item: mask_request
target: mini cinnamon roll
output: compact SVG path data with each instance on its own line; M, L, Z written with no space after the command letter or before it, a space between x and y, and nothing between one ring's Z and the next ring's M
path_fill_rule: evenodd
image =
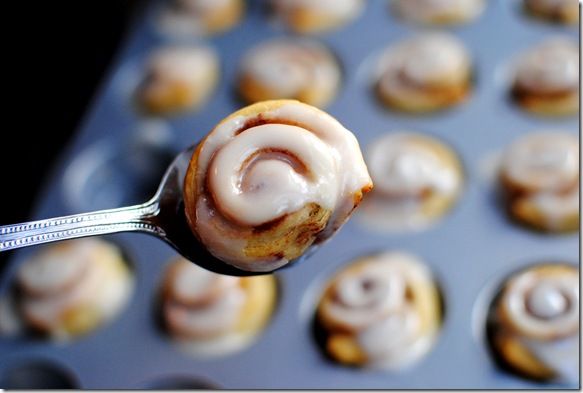
M378 79L376 85L377 94L385 105L391 108L403 111L415 113L433 111L446 108L464 101L470 92L471 84L471 62L468 54L460 41L453 36L442 33L426 33L390 46L381 58L378 69Z
M176 46L161 48L154 52L149 59L143 79L137 89L136 98L140 108L149 114L164 115L190 110L194 110L201 106L215 89L218 79L218 57L212 49L204 46Z
M262 272L272 271L299 257L313 245L321 243L335 233L344 223L372 185L355 136L328 114L308 105L291 100L261 102L239 110L220 122L198 146L191 160L184 184L185 213L191 229L208 251L217 258L242 270Z
M17 299L18 310L25 324L34 330L48 335L56 339L65 340L87 333L116 317L127 302L133 286L133 280L127 264L118 248L107 242L94 239L83 239L64 242L47 247L31 259L24 261L17 274L17 280L19 295Z
M540 132L531 134L521 138L509 147L503 156L500 173L501 182L507 197L510 215L518 221L537 229L550 232L565 231L576 231L579 226L579 140L574 135L558 132Z
M335 29L347 24L354 20L361 14L366 2L362 0L271 0L272 9L275 14L276 18L286 24L288 28L299 33L310 34L323 32Z
M369 226L381 230L395 230L422 229L443 215L456 201L462 189L463 177L462 166L455 152L443 143L429 136L411 132L396 132L387 134L372 143L366 155L366 161L375 186L373 191L363 204L359 219Z
M420 360L431 348L436 338L441 322L440 296L429 269L413 255L401 252L386 252L378 255L360 258L335 276L328 285L318 306L316 323L323 332L325 350L331 358L342 364L392 370L398 370L411 366Z
M513 98L523 108L535 114L556 116L563 115L571 115L578 112L579 88L579 50L577 44L561 38L555 38L544 42L526 52L518 59L512 89Z
M512 276L504 285L500 293L493 302L488 324L488 338L498 362L504 367L520 375L537 380L562 380L566 382L576 383L579 379L579 278L578 268L563 264L545 264L528 268Z
M579 4L578 0L524 0L524 7L526 11L533 16L545 20L566 24L576 24L579 20Z
M392 5L398 16L404 19L415 23L439 25L446 25L466 23L478 17L483 11L485 7L485 0L393 0Z
M239 22L243 15L245 8L245 4L243 0L171 0L162 11L158 20L159 26L162 31L172 35L189 35L202 36L215 34L224 32L231 29Z
M316 41L294 38L276 39L261 44L253 49L245 56L240 72L238 89L242 97L250 103L264 100L288 98L297 99L308 104L322 107L329 103L335 96L341 83L341 73L340 68L333 54L324 46Z
M164 278L162 290L162 315L165 329L177 342L193 353L204 355L221 355L241 349L248 344L267 324L275 307L277 296L277 289L275 278L271 275L252 277L237 277L220 275L201 268L180 257L169 265Z

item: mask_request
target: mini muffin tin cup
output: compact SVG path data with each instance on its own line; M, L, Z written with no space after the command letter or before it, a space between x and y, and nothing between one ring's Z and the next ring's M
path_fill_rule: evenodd
M543 23L524 14L519 0L489 0L482 15L466 25L447 27L424 27L395 18L387 1L368 1L362 15L342 28L312 37L328 46L340 61L344 77L338 94L325 109L356 134L363 149L386 132L405 130L424 132L451 143L465 166L463 191L454 207L438 223L423 231L385 234L369 229L353 218L335 236L304 263L277 273L280 299L271 321L250 346L232 355L201 359L176 349L152 319L156 296L166 264L177 255L168 245L147 235L126 233L109 237L122 246L133 263L136 287L127 307L111 323L67 344L10 337L0 337L0 388L25 374L36 380L46 378L46 387L59 381L83 388L144 388L176 386L209 386L223 388L377 388L381 389L434 388L495 389L578 388L560 383L539 383L516 376L498 368L489 355L482 332L475 324L484 320L484 306L497 282L523 266L545 260L579 264L578 234L545 235L513 223L504 212L490 168L493 160L507 145L522 135L545 129L561 130L578 135L578 116L558 119L537 117L524 112L509 99L508 75L516 55L549 37L559 35L578 41L577 27ZM72 142L66 147L38 198L32 219L83 212L95 208L112 208L147 200L152 177L166 164L164 157L196 143L223 118L244 105L235 92L237 73L244 54L258 43L291 33L268 18L265 1L249 1L244 19L233 29L216 37L177 39L157 31L156 16L161 3L153 0L135 20L111 68ZM446 313L436 343L426 357L411 368L397 373L343 367L326 359L313 337L312 322L319 296L329 277L354 259L382 250L401 250L415 254L429 265L442 291ZM370 84L377 58L387 46L413 34L431 30L446 31L460 38L468 50L474 63L474 86L467 102L444 111L418 116L391 111L379 103ZM220 84L198 111L151 120L138 112L131 98L148 54L160 45L201 42L216 49L220 57ZM7 292L19 264L37 250L25 249L15 252L0 282L0 293ZM126 153L137 146L157 153L157 159L144 175L140 156L132 162ZM170 131L170 139L140 138L145 122L155 121ZM73 168L87 168L85 175Z

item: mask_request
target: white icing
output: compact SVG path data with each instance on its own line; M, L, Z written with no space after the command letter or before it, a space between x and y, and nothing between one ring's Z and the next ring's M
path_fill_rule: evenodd
M569 192L562 194L543 192L537 193L528 197L545 219L548 227L552 229L560 229L562 224L567 218L576 214L579 210L579 186L577 183Z
M568 306L569 306L566 298L562 294L559 289L547 283L542 283L533 289L528 299L528 306L535 316L545 319L554 318L565 312Z
M394 5L398 13L405 18L413 21L424 22L438 22L444 18L457 18L465 20L469 20L474 18L481 14L485 6L484 0L394 0Z
M18 274L18 280L20 285L24 287L26 291L36 295L44 295L62 290L68 285L74 284L74 281L79 279L88 268L92 243L81 242L79 243L72 243L56 247L68 247L66 248L49 248L46 252L39 254L34 258L21 265Z
M166 318L172 325L195 336L203 337L206 336L214 336L233 329L239 318L246 299L244 291L239 287L233 287L224 292L211 303L200 307L189 307L170 302L165 305Z
M577 91L579 84L579 54L578 47L575 43L562 39L557 38L546 41L523 54L519 61L516 70L516 85L524 89L537 93L551 93L567 91Z
M214 298L230 288L238 285L239 281L238 277L219 275L213 273L194 264L189 261L181 260L179 270L173 278L171 285L173 294L177 301L182 301L187 300L189 304L195 304L212 300Z
M71 287L58 293L40 297L25 297L22 301L23 312L27 317L41 322L56 339L68 339L69 334L65 329L63 317L66 311L71 309L86 308L92 312L98 314L97 318L101 322L107 321L117 314L126 303L131 291L133 284L128 273L119 264L123 262L119 253L112 245L89 239L75 240L76 244L66 250L63 256L69 258L84 257L89 258L87 272ZM87 247L87 254L77 254L78 250Z
M432 338L427 336L422 333L418 314L414 310L406 305L401 312L392 314L387 318L371 326L358 335L358 341L360 346L367 354L370 359L369 367L390 370L399 370L407 367L413 364L423 356L430 348L432 344Z
M310 132L289 126L256 126L236 135L234 134L250 119L240 116L219 125L205 140L199 152L197 170L198 186L197 219L196 225L198 234L211 253L220 259L246 270L259 271L269 271L288 262L283 259L272 261L259 261L243 254L245 239L237 236L224 236L217 225L223 225L221 220L228 218L253 225L277 219L283 212L290 211L299 205L295 197L305 201L317 201L334 212L326 228L319 236L320 240L324 240L337 230L348 217L354 205L353 195L371 182L356 139L353 134L326 113L300 103L290 102L274 110L262 113L262 119L282 119L303 124L310 128ZM294 171L290 159L282 155L269 156L264 162L252 169L246 183L237 186L238 164L256 151L261 153L261 147L279 147L297 153L297 159L305 165L308 171L304 174ZM210 206L204 187L206 178L219 205L217 211ZM222 211L231 217L219 218ZM256 203L258 197L265 203ZM283 203L283 208L274 202ZM223 150L229 153L223 155Z
M429 305L419 306L407 296L407 291L414 291L421 287L426 288L433 285L430 272L418 259L411 255L399 252L387 252L361 262L363 264L341 274L333 286L335 297L331 302L324 303L327 318L345 328L349 327L355 331L357 341L362 351L366 353L369 367L395 370L411 365L423 356L429 349L434 341L437 321L431 321L428 326L422 326L420 309ZM413 298L420 295L413 293Z
M327 209L332 209L336 203L338 184L335 174L336 164L328 145L310 132L300 127L280 124L269 124L251 128L247 130L217 152L209 169L210 173L209 183L216 203L221 206L221 211L246 225L259 225L281 216L298 210L307 203L313 202ZM268 156L264 159L257 160L245 168L245 162L255 153L267 149L285 150L283 155ZM300 159L309 170L309 174L298 173L284 158L287 153Z
M539 274L535 271L528 271L513 279L503 299L503 305L513 324L524 337L542 338L547 340L557 337L563 337L569 335L578 330L579 316L579 291L577 274L557 276ZM548 299L541 300L541 294L536 291L542 291L542 298L549 297L550 287L565 299L567 306L560 312L553 310L555 315L550 318L542 316L549 308L543 303L548 303ZM535 306L535 315L529 306Z
M183 83L193 88L195 88L207 83L208 76L218 67L218 59L216 53L210 48L203 46L174 46L162 48L156 51L150 59L148 67L147 75L152 78L151 84L160 84L162 89L166 83L177 82Z
M464 82L469 72L470 59L462 43L454 36L443 33L427 33L403 41L388 48L381 60L379 66L380 83L379 88L383 91L392 89L393 85L404 78L414 84L422 85L449 85Z
M578 383L580 374L579 357L579 340L578 335L573 335L566 338L557 340L550 341L530 340L526 339L522 341L536 357L546 365L552 368L558 375L558 379L568 383Z
M311 0L272 0L272 3L277 11L283 14L292 13L298 10L302 10L320 14L341 19L351 19L359 15L364 5L364 1L360 0L319 0L315 1Z
M527 135L511 145L503 157L502 166L503 173L509 180L522 186L537 191L560 191L573 184L579 175L579 154L577 138L569 134L557 132L541 132Z
M446 163L431 149L430 145L420 144L418 140L424 143L423 137L410 133L390 133L375 141L369 151L366 160L377 191L396 196L417 196L423 191L428 189L435 192L446 193L454 192L459 186L460 181L458 171Z
M243 74L259 82L277 96L273 98L295 98L303 91L310 89L324 91L335 90L340 83L341 75L340 70L334 57L324 46L316 42L303 39L276 39L262 44L251 50L246 56L243 63Z

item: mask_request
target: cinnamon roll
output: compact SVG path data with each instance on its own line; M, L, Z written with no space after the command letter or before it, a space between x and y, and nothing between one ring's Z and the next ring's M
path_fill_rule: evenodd
M579 381L579 275L577 267L568 265L551 263L528 268L512 276L504 285L500 293L493 302L488 324L488 338L497 360L499 364L513 372L532 379L545 381L558 380L574 383Z
M179 36L184 35L205 36L224 32L231 29L239 22L243 15L245 8L245 4L243 0L171 0L161 12L158 20L159 28L166 33Z
M561 38L556 38L548 40L524 53L518 60L516 67L512 90L513 99L523 108L531 112L542 115L571 115L578 112L579 104L579 48L575 43Z
M386 252L378 255L361 258L337 274L328 285L318 306L316 323L322 331L324 349L331 358L342 364L392 370L398 370L411 366L420 360L431 348L436 338L441 322L440 296L429 269L413 255L401 252Z
M144 76L136 92L136 98L140 108L149 114L164 115L190 110L195 110L203 104L214 90L218 81L218 58L215 52L207 46L172 46L159 49L150 56Z
M240 72L238 89L242 97L247 101L251 103L264 100L288 98L297 99L308 104L322 107L329 103L335 96L341 83L341 73L340 68L333 54L324 46L318 42L306 39L288 38L284 39L275 39L261 44L253 49L245 56Z
M415 113L433 111L450 107L465 100L469 94L471 87L471 61L462 43L454 36L443 33L425 33L390 46L381 58L378 66L376 87L377 93L383 103L389 107L398 110Z
M293 100L278 100L258 103L242 109L222 120L199 144L190 162L184 185L185 213L191 229L208 251L217 258L242 270L264 272L272 271L299 257L313 245L321 243L333 235L344 223L372 185L355 136L328 114L308 105Z
M335 29L347 24L354 20L361 14L366 2L362 0L271 0L272 9L277 19L284 23L287 27L296 32L309 34L318 33Z
M363 204L359 217L361 221L374 229L385 230L409 230L422 229L436 220L451 208L461 192L463 180L463 172L461 164L455 152L443 143L429 136L411 132L393 132L385 135L373 142L367 152L366 161L375 186L373 191Z
M220 275L201 268L180 257L169 265L165 275L162 288L162 315L165 329L176 342L192 353L204 355L220 355L239 350L250 343L255 336L266 326L275 307L277 296L277 288L275 278L271 275L252 277L237 277Z
M578 0L524 0L524 8L529 14L535 17L546 20L566 24L576 24L579 20L579 4Z
M500 176L501 182L507 197L510 215L518 221L537 229L547 231L576 231L579 227L579 142L575 136L565 133L551 131L530 134L523 137L511 145L504 154L501 165Z
M398 16L404 19L415 23L441 25L445 25L466 23L478 17L483 11L485 7L485 0L393 0L392 5Z
M59 243L45 248L37 255L23 263L17 273L18 294L17 303L18 311L27 327L56 339L65 340L87 333L111 320L120 313L123 307L127 302L133 286L133 280L127 264L118 248L107 242L94 239L83 239Z

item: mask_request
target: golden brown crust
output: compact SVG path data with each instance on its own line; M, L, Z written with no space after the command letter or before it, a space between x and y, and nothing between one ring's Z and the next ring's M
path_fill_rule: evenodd
M239 22L245 11L245 4L243 0L235 0L227 3L223 8L218 10L205 19L206 31L207 34L214 34L226 31L231 29Z
M537 7L537 2L525 1L524 8L525 12L532 17L556 23L571 24L576 24L579 20L578 0L573 0L571 6L567 7L556 7L550 10L544 7Z
M536 115L553 117L556 116L566 116L576 114L579 109L579 96L578 91L566 91L559 94L548 94L546 95L529 92L516 88L513 91L513 97L520 106L526 110Z

